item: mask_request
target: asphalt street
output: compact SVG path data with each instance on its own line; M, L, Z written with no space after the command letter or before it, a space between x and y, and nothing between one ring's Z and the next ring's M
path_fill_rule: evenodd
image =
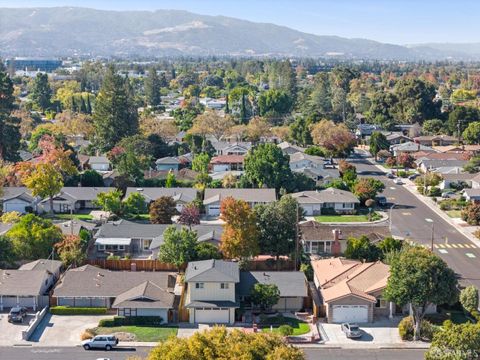
M386 196L389 203L394 203L395 207L390 211L391 217L391 227L393 235L401 237L430 248L433 228L434 252L447 262L450 267L456 272L463 284L472 284L480 289L480 273L479 269L480 249L454 227L438 215L402 185L395 184L392 179L388 179L379 169L369 162L364 154L359 154L348 160L357 167L357 173L361 176L375 177L385 183L385 189L382 195Z
M92 360L106 358L113 360L124 360L132 356L145 357L150 349L145 347L133 349L118 349L107 352L103 351L86 351L79 347L46 348L42 347L0 347L0 359L6 360ZM307 360L330 360L334 359L343 360L381 360L385 359L394 360L422 360L425 350L397 349L327 349L317 348L319 349L304 349Z

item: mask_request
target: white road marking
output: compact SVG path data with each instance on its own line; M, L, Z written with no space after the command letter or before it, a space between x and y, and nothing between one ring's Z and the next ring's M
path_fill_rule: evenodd
M448 251L445 249L439 249L439 252L443 254L448 254Z
M464 245L460 244L457 244L459 248L464 248Z
M396 190L396 188L394 187L390 187L391 190Z
M457 248L457 244L452 244L450 245L454 248Z
M466 256L470 258L476 258L476 256L472 253L466 253Z

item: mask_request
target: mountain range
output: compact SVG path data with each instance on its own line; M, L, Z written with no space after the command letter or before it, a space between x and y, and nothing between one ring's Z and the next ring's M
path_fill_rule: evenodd
M467 44L430 44L405 46L382 43L365 39L351 39L334 36L319 36L272 24L252 22L229 17L200 15L185 11L173 10L141 11L110 11L73 7L55 7L51 8L0 8L0 56L55 57L77 56L90 57L152 57L189 55L204 56L212 55L243 56L335 57L353 59L402 60L439 60L448 58L466 60L480 59L480 44L476 45L477 52Z

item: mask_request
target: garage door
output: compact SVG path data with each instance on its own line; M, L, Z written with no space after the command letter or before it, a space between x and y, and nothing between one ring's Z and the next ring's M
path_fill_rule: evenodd
M368 306L364 305L333 305L333 317L332 322L337 323L349 322L364 323L368 322Z
M195 310L195 322L198 323L229 323L229 310L227 309L216 309L214 310Z
M218 216L220 213L220 206L209 206L209 209L208 214L211 216Z
M8 202L4 204L4 211L7 212L16 211L23 214L24 213L27 211L25 210L26 204L22 202L18 203Z

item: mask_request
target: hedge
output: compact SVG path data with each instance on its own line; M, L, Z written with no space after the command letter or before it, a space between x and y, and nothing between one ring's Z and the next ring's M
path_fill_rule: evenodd
M104 319L100 320L98 326L101 327L111 327L131 325L152 326L158 326L162 324L163 320L160 316L136 316L128 317L120 316L116 316L112 318Z
M50 307L50 313L56 315L105 315L107 312L107 308L99 307L93 307L89 308L85 307L76 307L60 306Z

